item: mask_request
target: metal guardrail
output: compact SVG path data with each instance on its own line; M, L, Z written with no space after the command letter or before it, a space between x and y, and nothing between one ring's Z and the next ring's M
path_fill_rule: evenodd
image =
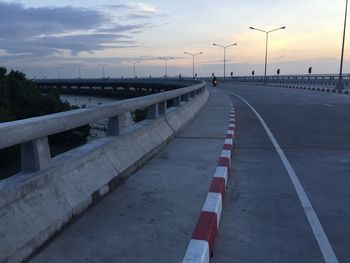
M147 119L157 119L161 114L166 114L167 106L167 101L173 99L173 106L180 106L181 101L187 102L192 98L204 91L206 82L198 82L198 84L174 90L147 96L119 101L97 106L93 108L79 109L16 121L0 123L0 149L16 145L21 144L21 160L22 172L31 172L45 169L50 163L51 159L50 150L48 142L48 136L54 134L69 130L101 120L108 119L107 136L118 136L120 131L119 122L119 116L127 112L147 108Z

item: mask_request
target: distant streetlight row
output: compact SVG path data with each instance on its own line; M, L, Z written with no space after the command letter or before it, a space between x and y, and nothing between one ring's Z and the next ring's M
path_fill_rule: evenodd
M255 30L262 32L266 34L266 41L265 62L265 70L264 77L266 82L267 66L268 42L268 39L269 33L279 30L285 29L286 27L284 26L279 28L278 28L268 31L252 27L250 27L250 29ZM224 76L224 81L226 78L226 49L230 47L238 45L235 43L224 46L219 44L213 43L213 45L218 47L223 48L224 54L224 72L223 70ZM203 52L193 53L187 52L183 53L192 56L192 77L195 78L195 56L203 54ZM174 59L174 57L159 57L159 59L165 61L165 75L163 76L167 77L167 72L168 60ZM133 75L135 79L136 77L136 64L142 63L139 61L128 61L128 63L133 65ZM105 78L105 67L109 66L109 64L99 64L102 68L102 77ZM81 77L81 70L80 65L76 65L78 68L78 73L80 79ZM60 73L61 67L57 67L58 72L58 76L59 80L61 78ZM341 70L342 68L342 63L341 65ZM345 28L344 31L345 33Z
M346 0L345 11L345 17L344 21L343 36L341 56L339 76L339 80L337 86L336 84L336 89L344 89L343 76L342 77L343 66L344 50L346 33L347 17L348 4L348 0ZM268 45L269 33L280 30L286 29L286 26L284 26L268 31L253 27L249 27L250 29L262 32L266 34L266 42L265 59L265 63L264 78L266 83L267 78L268 50ZM237 45L237 43L232 44L225 46L220 45L215 43L212 45L220 47L224 49L224 79L226 79L226 48L228 48ZM203 54L203 52L194 53L184 52L184 53L192 56L193 60L193 78L195 77L194 68L194 57L197 55ZM158 58L165 61L165 77L167 77L167 62L169 59L173 59L173 57L160 57ZM133 64L133 68L134 78L136 77L135 68L136 64L140 63L140 61L127 62ZM99 64L102 68L102 73L104 79L105 77L105 66L108 66L108 64ZM61 77L61 71L62 67L56 67L59 80ZM81 73L80 65L76 65L78 68L78 73L80 79ZM310 75L312 69L310 66L309 71ZM42 70L40 75L43 75ZM254 75L254 70L251 74ZM279 75L279 69L278 72ZM232 76L232 71L231 74Z
M270 33L279 30L285 29L286 27L284 26L279 28L268 31L252 27L250 27L250 29L260 31L265 33L266 35L266 42L265 63L265 72L264 76L266 81L267 65L268 41L269 32ZM218 47L223 48L224 54L223 52L224 58L224 80L226 80L226 49L230 47L238 45L235 43L224 46L219 44L213 43L213 45ZM195 78L195 56L203 54L203 52L192 53L188 52L183 53L192 56L192 77ZM167 76L167 72L168 60L174 59L174 57L159 57L159 59L164 61L165 63L165 73L164 77L166 78ZM139 61L128 61L128 63L133 65L133 75L135 79L136 77L136 64L142 63ZM109 64L99 64L102 68L102 77L105 78L105 67L109 66ZM80 65L76 65L78 68L78 73L80 79L81 77L81 70ZM60 73L61 67L57 67L58 72L58 76L59 80L61 78Z

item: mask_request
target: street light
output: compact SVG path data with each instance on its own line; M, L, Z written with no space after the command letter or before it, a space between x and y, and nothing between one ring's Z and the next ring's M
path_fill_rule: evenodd
M268 37L269 33L279 30L285 29L287 27L285 26L278 28L268 31L262 30L257 28L251 27L249 27L250 29L255 30L262 32L266 34L266 43L265 60L265 72L264 74L265 84L267 84L267 80L266 76L267 72L267 62L268 46Z
M159 57L160 60L164 60L165 62L165 78L167 78L167 61L175 58L173 57Z
M235 46L238 44L236 43L225 46L220 45L215 43L212 44L215 46L220 47L224 49L224 80L226 80L226 48L233 47L231 46Z
M342 48L341 55L340 67L339 80L338 84L336 85L336 89L340 90L344 89L343 76L342 77L343 65L344 50L345 42L346 30L347 18L347 14L348 0L346 0L345 15L344 23L343 36Z
M75 65L73 66L78 68L78 77L80 80L81 76L81 65L79 64L77 65Z
M194 68L194 63L195 65L194 58L195 56L203 54L203 52L194 53L184 52L184 54L191 55L192 56L193 64L193 80L195 78L194 71L195 71Z
M105 78L105 67L110 65L108 64L97 64L100 65L102 68L102 76L104 80Z
M56 67L58 75L58 79L61 79L61 69L64 69L61 67Z
M136 78L135 67L135 65L141 63L140 61L128 61L128 63L133 64L133 72L134 78Z

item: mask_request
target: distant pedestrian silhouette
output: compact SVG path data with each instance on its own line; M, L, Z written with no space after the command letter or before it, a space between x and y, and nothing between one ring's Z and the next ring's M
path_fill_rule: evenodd
M213 87L216 87L217 85L217 80L215 76L214 75L212 81Z

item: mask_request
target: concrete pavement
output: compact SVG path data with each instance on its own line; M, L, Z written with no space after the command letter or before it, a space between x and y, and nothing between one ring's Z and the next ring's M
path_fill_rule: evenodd
M266 132L251 109L240 99L234 93L243 97L258 111L274 135L300 180L313 206L331 246L339 262L350 262L350 233L348 223L350 217L349 198L350 181L349 177L350 157L350 141L348 136L350 131L350 97L337 94L304 92L306 91L256 86L245 86L228 84L218 87L229 94L236 107L236 135L232 174L224 204L223 214L212 262L324 262L320 249L292 183Z
M222 216L211 262L324 262L324 258L293 184L270 139L254 112L236 94L247 100L263 118L286 155L313 206L331 246L339 262L350 262L350 230L348 223L350 216L350 191L349 169L350 165L350 97L338 94L269 87L220 84L218 89L212 90L210 100L197 118L177 138L127 181L72 224L46 247L35 255L31 262L181 262L205 199L226 132L228 116L227 107L232 99L236 109L235 151L233 156L231 173L224 199Z
M216 90L212 90L208 103L193 122L184 130L168 145L148 163L131 177L127 181L85 213L36 254L29 262L180 262L183 257L208 191L226 133L229 116L228 107L230 101L228 96Z

